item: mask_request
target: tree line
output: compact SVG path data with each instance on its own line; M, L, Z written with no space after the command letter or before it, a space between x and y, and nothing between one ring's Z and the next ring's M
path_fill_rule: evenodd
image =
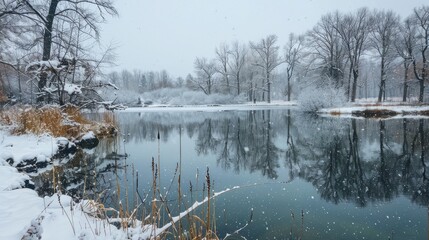
M283 66L283 73L281 77L284 95L290 100L292 91L292 82L297 82L302 86L309 84L331 84L337 88L344 88L348 99L352 102L365 94L359 94L358 89L364 87L368 80L363 78L362 69L369 71L368 65L378 65L379 73L373 77L378 91L377 98L379 102L386 100L386 90L388 83L395 87L399 84L402 89L402 101L408 101L410 87L417 85L418 91L417 98L419 102L423 102L425 93L425 85L428 81L429 11L429 6L416 7L409 16L402 20L398 14L391 11L362 8L350 13L342 13L337 11L323 15L314 27L301 36L291 34L282 51L278 43L277 35L270 35L258 41L247 44L234 43L230 46L222 43L215 51L216 55L214 59L196 58L195 63L195 74L194 85L210 95L212 89L217 87L217 91L223 91L228 93L234 88L239 95L243 90L248 92L251 100L257 91L261 94L261 100L270 102L273 80L277 68ZM401 83L392 81L402 71L403 79Z
M411 14L402 20L394 11L361 9L349 13L333 12L323 15L313 28L301 35L290 34L285 44L281 45L276 34L269 35L257 41L222 43L215 47L213 58L195 57L193 73L188 74L185 79L181 77L167 81L162 77L153 78L155 72L146 72L142 77L134 71L135 81L142 82L155 81L147 87L143 87L138 91L149 91L160 88L168 82L168 87L184 87L207 94L218 93L237 95L243 95L250 101L257 100L270 102L273 95L290 101L293 94L297 96L305 88L311 85L319 87L322 92L326 86L344 90L347 100L353 102L358 98L375 97L379 102L385 101L387 97L401 97L403 101L416 100L423 103L425 94L425 85L428 81L428 74L429 6L415 7ZM113 73L114 78L125 84L130 80L127 76L121 78L121 74Z
M131 72L127 70L105 74L101 67L102 63L111 61L109 50L94 60L92 49L99 38L99 24L103 22L106 15L117 15L116 11L111 0L84 1L66 0L23 1L9 0L0 2L0 84L1 100L6 95L35 99L39 102L57 102L61 104L74 101L87 102L82 96L97 95L94 87L115 86L140 93L163 88L185 87L192 90L201 91L208 95L215 93L243 96L250 101L271 101L273 97L290 100L299 95L307 86L317 86L322 92L326 86L344 90L347 100L353 102L358 98L376 97L380 103L388 97L401 97L403 101L416 100L423 103L425 96L425 85L428 81L429 6L416 7L410 15L403 19L396 13L392 11L363 8L347 13L336 11L323 15L313 28L301 35L290 34L285 44L281 45L276 34L269 35L257 41L244 42L221 43L215 49L213 58L195 57L193 72L184 77L173 78L165 69L160 72L135 70Z

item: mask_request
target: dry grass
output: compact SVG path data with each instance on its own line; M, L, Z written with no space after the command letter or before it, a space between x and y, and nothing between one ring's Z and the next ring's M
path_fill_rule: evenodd
M8 97L2 93L1 88L0 91L0 103L4 103L8 101Z
M429 110L425 110L427 111L420 111L420 114L425 116L429 116Z
M332 111L331 110L330 115L335 116L340 116L341 114L341 112L339 111Z
M26 108L14 108L0 112L0 123L4 125L13 126L13 134L23 134L28 133L39 134L48 133L56 137L60 136L70 138L77 138L81 134L92 130L98 136L103 136L116 133L116 122L111 120L107 121L100 123L90 121L84 117L77 107L69 105L64 107L54 106L50 106L39 108L28 107Z
M352 114L354 116L362 117L367 118L387 118L392 117L398 115L398 113L397 112L385 109L364 109L366 110L358 111L353 111Z

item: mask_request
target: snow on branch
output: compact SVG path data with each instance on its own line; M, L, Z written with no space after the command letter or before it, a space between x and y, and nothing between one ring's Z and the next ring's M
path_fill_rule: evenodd
M37 73L45 71L50 71L52 72L59 71L64 68L63 67L60 62L61 61L55 60L49 60L45 61L36 61L28 64L25 69L26 72L35 73Z

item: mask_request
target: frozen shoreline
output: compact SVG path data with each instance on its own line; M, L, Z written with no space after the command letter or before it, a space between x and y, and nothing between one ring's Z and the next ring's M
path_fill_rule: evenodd
M409 105L395 105L391 103L380 105L374 105L360 106L360 105L344 107L328 108L320 109L317 113L322 116L329 117L361 118L381 118L385 119L404 118L429 118L429 106L425 105L421 106Z
M273 109L289 107L294 107L298 104L294 101L286 102L288 101L273 101L270 103L262 102L252 103L250 102L242 104L220 104L198 105L150 105L139 107L130 107L124 110L118 110L121 112L151 112L174 111L214 111L212 112L220 111L239 110L258 110Z
M41 159L50 159L57 151L58 147L56 143L57 139L48 135L37 136L29 134L14 136L5 129L0 129L0 239L20 239L24 236L32 237L42 236L42 239L121 239L129 237L130 232L135 237L147 236L147 233L138 227L129 230L129 232L118 230L115 226L108 224L103 220L92 217L87 214L88 202L74 203L69 196L59 194L49 197L39 197L35 191L24 187L30 179L26 173L19 173L15 167L21 160L34 158ZM252 104L254 103L227 105L175 106L153 106L138 108L130 108L119 112L136 112L147 111L151 112L164 111L205 111L256 110L289 108L296 106L295 102L275 101L271 104L263 103ZM357 106L337 108L322 109L319 113L331 116L348 117L355 117L353 112L369 110L387 110L397 113L396 117L428 117L416 115L420 112L429 111L429 106L411 106L386 104L379 106ZM14 159L15 163L12 167L6 160Z

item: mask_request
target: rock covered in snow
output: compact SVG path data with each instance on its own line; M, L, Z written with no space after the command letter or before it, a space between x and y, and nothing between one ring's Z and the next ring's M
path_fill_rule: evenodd
M58 150L54 157L59 158L67 157L68 156L75 153L77 149L76 144L73 144L75 143L69 141L67 138L63 137L59 137L58 139L57 137L57 142Z
M29 173L34 173L38 172L38 169L46 168L51 162L51 159L43 155L39 155L33 158L23 160L14 166L20 171L23 171Z
M98 145L99 141L94 132L90 131L82 136L76 143L76 144L82 148L90 149L95 147Z

